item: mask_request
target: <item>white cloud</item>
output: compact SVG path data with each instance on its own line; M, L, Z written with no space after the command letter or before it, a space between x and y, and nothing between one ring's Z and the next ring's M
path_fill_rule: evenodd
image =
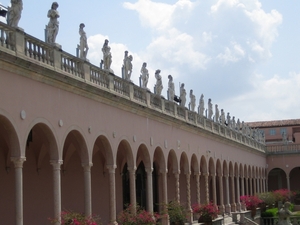
M227 47L225 47L224 53L222 53L218 54L217 58L219 59L225 64L229 62L236 62L238 61L245 56L245 52L241 46L241 45L238 44L234 42L232 43L231 44L231 48Z

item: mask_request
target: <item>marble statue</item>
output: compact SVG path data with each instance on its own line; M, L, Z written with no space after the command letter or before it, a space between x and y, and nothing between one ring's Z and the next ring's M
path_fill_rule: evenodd
M287 135L285 131L283 131L282 134L282 139L283 143L287 143Z
M145 67L147 67L147 63L145 61L142 65L141 72L140 70L141 74L142 88L143 88L147 89L147 87L149 76L148 69Z
M208 102L208 119L212 119L213 111L213 107L211 101L211 99L209 99Z
M11 0L11 7L8 7L7 23L8 25L16 28L17 26L18 28L18 24L21 17L21 15L23 8L23 4L22 0Z
M175 93L175 88L172 75L168 75L168 80L169 78L168 85L168 100L173 102L174 101Z
M242 128L241 126L242 130L242 134L245 135L246 135L246 128L243 120L242 122Z
M289 209L289 208L291 204L290 202L285 202L283 206L278 212L278 225L292 225L291 221L290 220L290 216L294 214L295 213L292 213Z
M195 94L194 96L193 91L191 88L190 93L190 110L194 112L195 111L196 99Z
M132 62L133 58L132 55L129 55L128 57L128 51L125 51L123 62L124 74L124 76L125 80L130 81L131 76L132 72Z
M221 114L220 121L222 125L225 125L226 123L225 113L223 109L221 109Z
M161 95L162 89L163 89L162 78L160 74L160 72L161 72L158 68L155 73L156 82L155 89L155 94L160 95Z
M59 24L58 20L59 16L59 12L57 10L58 6L59 6L57 2L53 2L51 8L48 12L47 16L50 18L49 22L47 26L47 42L52 44L55 43L56 37L58 33L59 29Z
M80 42L79 48L80 54L80 58L86 60L86 57L89 49L88 47L87 38L86 34L84 30L85 24L83 23L82 22L79 26Z
M241 129L240 119L238 119L236 125L236 129L240 132L241 132L240 128Z
M186 91L184 87L184 83L182 83L180 87L180 97L181 103L180 101L180 106L183 106L184 107L186 103Z
M234 131L236 129L236 125L235 116L233 116L232 119L231 123L231 127Z
M231 117L229 111L227 114L227 125L230 129L231 127Z
M220 115L217 103L215 106L215 122L219 123L220 122L219 117L220 119Z
M106 38L102 48L103 56L103 61L104 69L107 70L111 70L110 68L112 61L112 56L110 51L111 49L108 44L109 42Z
M198 113L202 116L203 116L204 110L205 109L204 104L204 96L202 93L201 96L199 100L199 102Z

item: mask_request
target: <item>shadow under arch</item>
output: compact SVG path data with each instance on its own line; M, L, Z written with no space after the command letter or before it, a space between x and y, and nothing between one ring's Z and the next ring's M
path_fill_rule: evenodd
M287 175L285 171L283 169L279 168L274 168L268 172L268 187L269 191L272 191L280 189L287 189L287 178L286 180Z

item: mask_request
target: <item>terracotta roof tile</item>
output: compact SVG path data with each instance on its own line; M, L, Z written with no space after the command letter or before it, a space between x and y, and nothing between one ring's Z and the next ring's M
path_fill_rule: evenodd
M295 126L300 125L300 119L290 119L286 120L282 120L266 121L248 122L245 123L251 127L255 128L272 127L292 126Z

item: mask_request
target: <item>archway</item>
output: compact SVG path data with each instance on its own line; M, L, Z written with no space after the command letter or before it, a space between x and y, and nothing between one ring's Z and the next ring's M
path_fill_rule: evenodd
M268 174L268 187L269 191L277 190L278 189L287 188L287 185L286 174L282 169L278 168L273 168Z

